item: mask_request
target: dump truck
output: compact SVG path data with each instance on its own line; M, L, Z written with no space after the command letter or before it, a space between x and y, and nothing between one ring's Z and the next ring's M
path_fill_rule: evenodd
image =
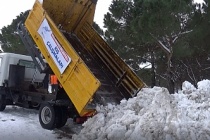
M1 87L0 106L2 112L7 104L20 104L24 106L38 107L39 111L39 121L42 127L50 130L64 126L68 118L72 118L78 123L96 114L96 108L97 104L107 105L109 103L118 104L123 99L128 99L134 97L142 88L146 86L145 84L94 29L93 26L93 22L97 0L44 0L42 1L36 0L33 7L24 23L20 23L17 30L37 69L36 74L34 73L32 79L36 79L38 75L44 74L42 85L45 85L41 91L39 88L40 83L32 82L28 84L31 90L22 90L26 88L14 88L20 84L13 84L14 90L4 84ZM55 75L58 80L58 88L56 92L52 93L49 92L49 80L50 75ZM13 71L18 71L21 66L23 70L27 68L17 63ZM15 101L12 97L15 93L20 100ZM8 92L2 92L6 90Z

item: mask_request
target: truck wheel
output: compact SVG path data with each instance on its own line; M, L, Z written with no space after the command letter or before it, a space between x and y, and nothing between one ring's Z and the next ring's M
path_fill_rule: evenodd
M56 114L58 114L58 120L57 118L56 128L60 128L64 126L66 123L68 118L67 111L67 107L63 107L62 105L62 107L58 106L54 109L56 109Z
M42 127L45 129L51 130L55 128L56 124L56 115L54 107L52 106L47 102L45 103L43 103L40 108L39 111L39 121Z
M2 95L2 97L0 97L0 111L4 111L6 107L5 99Z

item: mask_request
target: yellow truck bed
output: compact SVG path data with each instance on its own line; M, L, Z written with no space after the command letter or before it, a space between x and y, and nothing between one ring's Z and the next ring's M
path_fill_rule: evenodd
M93 101L97 103L118 102L124 98L128 99L129 98L135 96L138 91L145 86L144 82L139 78L136 75L122 59L118 56L92 27L96 4L97 0L44 0L42 4L37 0L34 5L25 23L25 25L31 36L49 65L59 80L71 101L81 117L94 110L88 108L87 105Z

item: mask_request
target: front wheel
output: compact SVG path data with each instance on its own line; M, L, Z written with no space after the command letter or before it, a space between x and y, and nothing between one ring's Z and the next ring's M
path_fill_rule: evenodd
M42 127L45 129L51 130L55 128L56 126L56 116L54 107L49 103L47 102L45 103L43 103L40 108L39 111L39 121Z

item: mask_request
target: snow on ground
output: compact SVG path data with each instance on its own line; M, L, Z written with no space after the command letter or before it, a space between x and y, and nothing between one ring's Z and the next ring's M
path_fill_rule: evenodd
M137 96L128 100L122 100L119 105L98 106L97 108L98 114L91 118L77 129L73 124L68 121L66 125L60 130L55 130L51 131L43 129L40 125L38 119L38 110L31 110L13 106L8 106L4 112L0 112L0 139L5 140L42 140L49 139L53 140L58 139L65 140L69 139L78 140L155 140L184 140L210 140L210 80L204 80L197 83L197 88L187 81L183 83L182 90L175 94L170 95L167 89L162 87L145 88L140 91Z
M53 140L57 139L62 140L66 140L70 139L72 134L77 132L76 130L70 129L73 126L72 121L68 120L68 121L65 127L64 127L60 130L56 129L52 131L44 129L41 126L38 119L38 111L36 110L25 109L20 107L12 106L7 106L5 110L6 111L0 112L0 140Z
M98 114L91 118L83 124L84 127L78 135L73 135L73 140L95 140L93 139L102 140L151 140L155 139L168 140L210 140L210 80L204 80L197 83L198 88L195 88L192 84L187 81L183 83L182 91L180 91L176 94L170 95L167 89L162 87L146 88L142 89L138 94L137 97L127 100L122 100L120 104L115 106L116 105L100 106L97 108Z

